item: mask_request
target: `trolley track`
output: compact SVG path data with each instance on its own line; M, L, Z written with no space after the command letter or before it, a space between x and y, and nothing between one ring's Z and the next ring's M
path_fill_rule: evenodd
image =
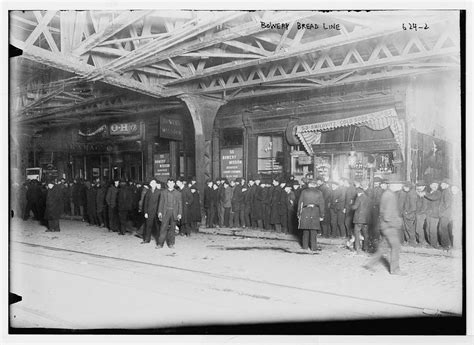
M318 289L314 289L267 281L241 277L225 274L161 264L112 256L50 246L18 241L10 241L33 248L41 248L52 252L71 253L99 259L104 259L113 262L119 262L146 267L152 267L179 272L184 272L202 277L208 277L208 279L217 279L223 281L233 281L248 284L255 284L258 286L282 289L289 291L288 295L291 295L291 291L315 295L332 297L360 302L373 303L381 306L402 308L413 314L413 313L421 315L425 313L435 314L439 316L460 316L460 314L449 311L432 310L428 310L424 307L364 297L350 295ZM92 263L93 265L108 269L112 268L137 274L144 274L135 269L119 268L104 264ZM42 253L28 252L31 254L44 256L56 259L75 261L76 260L54 255L50 255ZM72 272L62 272L66 274ZM150 271L145 274L150 274Z

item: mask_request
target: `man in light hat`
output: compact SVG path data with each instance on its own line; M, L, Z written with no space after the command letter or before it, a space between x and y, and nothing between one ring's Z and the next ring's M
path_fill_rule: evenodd
M441 246L445 249L449 249L452 245L450 238L449 229L449 224L452 219L452 195L450 187L450 181L447 179L443 179L440 185L441 189L440 209L439 230L439 238Z
M388 181L382 180L379 184L384 191L380 200L380 221L381 233L383 237L387 242L390 249L390 274L397 275L405 275L405 272L401 271L399 265L399 257L401 246L400 230L402 225L396 194L388 188ZM372 271L375 264L381 260L385 250L383 243L380 242L377 251L374 255L364 267L365 268Z

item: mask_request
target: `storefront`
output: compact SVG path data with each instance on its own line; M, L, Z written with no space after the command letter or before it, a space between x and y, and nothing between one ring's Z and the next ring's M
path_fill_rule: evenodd
M127 120L88 124L77 127L45 129L30 141L28 159L25 163L26 167L36 166L54 171L59 178L74 179L85 179L90 180L99 178L103 180L122 179L137 181L146 181L154 177L164 182L169 177L175 178L182 176L188 178L195 175L194 145L194 136L192 124L181 114L168 114L160 117L148 118L132 121Z
M302 176L300 166L312 165L312 170L308 167L306 171L335 180L345 177L354 180L372 179L375 175L391 180L401 181L405 179L406 169L404 162L406 136L404 123L393 108L356 116L346 117L336 120L299 125L295 126L289 130L294 131L305 152L292 153L296 160L292 171L298 176Z

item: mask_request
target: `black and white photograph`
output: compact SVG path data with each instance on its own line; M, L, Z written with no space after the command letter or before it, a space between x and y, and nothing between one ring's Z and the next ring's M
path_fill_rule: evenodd
M466 89L466 22L469 12L460 6L441 8L327 8L308 3L304 8L274 8L267 1L261 8L184 6L180 8L107 4L85 8L80 3L42 7L38 1L34 7L11 4L4 11L8 52L4 132L8 181L3 198L8 201L8 219L4 226L6 322L5 337L32 335L181 335L432 336L466 336L471 331L467 304L472 296L470 257L472 233L466 224L466 137L473 134L466 126L466 99L473 97Z

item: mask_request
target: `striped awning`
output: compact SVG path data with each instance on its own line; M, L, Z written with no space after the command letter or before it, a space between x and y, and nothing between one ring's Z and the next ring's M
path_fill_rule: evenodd
M308 153L309 154L313 154L312 145L320 144L321 136L321 132L332 130L341 127L347 127L352 125L361 126L366 126L374 130L381 130L386 128L390 128L398 145L400 146L403 157L403 153L405 144L405 131L403 121L399 119L395 109L391 108L385 110L353 117L336 120L296 126L296 134Z

